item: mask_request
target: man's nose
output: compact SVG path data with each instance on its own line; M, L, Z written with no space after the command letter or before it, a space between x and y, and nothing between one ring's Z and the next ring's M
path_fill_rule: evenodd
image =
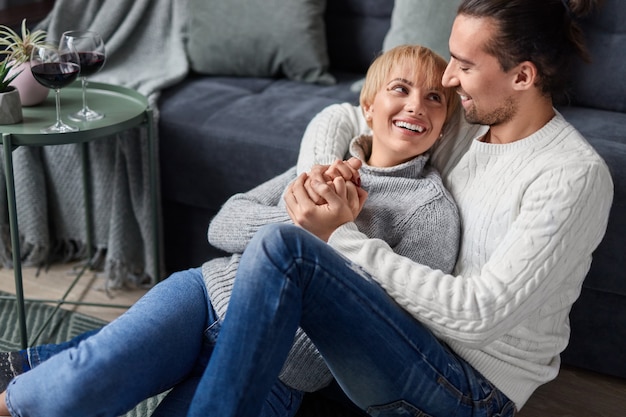
M452 67L452 62L450 62L446 68L443 75L442 80L442 85L445 87L454 87L459 85L459 83L458 78L457 78L453 68Z

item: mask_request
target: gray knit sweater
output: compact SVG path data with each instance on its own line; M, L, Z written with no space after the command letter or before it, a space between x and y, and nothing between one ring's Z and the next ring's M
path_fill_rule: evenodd
M444 188L439 174L428 164L429 155L421 155L408 162L389 168L371 167L364 163L361 172L362 187L370 193L363 209L355 223L360 231L370 237L384 240L398 253L411 259L447 273L451 272L455 264L460 236L460 227L457 209L451 196ZM282 198L284 190L296 176L295 167L246 193L235 195L228 200L210 224L208 235L210 243L234 255L227 257L214 259L205 263L202 270L212 304L221 319L225 315L241 253L257 230L264 225L278 222L291 223ZM318 351L300 328L279 378L290 387L309 392L322 388L333 379ZM365 161L370 153L371 136L361 136L352 141L351 154Z

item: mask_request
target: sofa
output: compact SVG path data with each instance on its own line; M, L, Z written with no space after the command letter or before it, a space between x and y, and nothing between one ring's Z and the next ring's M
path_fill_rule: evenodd
M408 1L378 0L327 0L322 15L327 56L326 67L336 82L321 79L313 81L279 73L268 76L247 75L236 68L229 75L227 70L203 71L201 62L190 74L183 82L162 92L159 104L159 138L165 262L169 272L196 266L221 253L207 243L206 233L209 222L229 196L247 190L296 164L300 140L308 123L315 114L330 104L341 102L359 103L354 83L362 78L371 60L382 50L402 16L393 7L407 7ZM609 165L615 185L615 195L606 236L596 252L580 296L571 313L571 343L562 356L564 363L626 378L626 206L626 53L626 36L621 29L626 13L626 3L619 0L605 0L603 7L582 22L593 63L576 65L571 82L571 91L566 100L558 104L558 110L581 131ZM431 15L427 20L429 32L437 29L447 37L450 21ZM444 13L436 8L447 2L436 2L430 13ZM418 2L424 10L426 2Z
M626 34L622 28L626 13L626 3L618 0L605 0L602 8L582 23L592 60L590 64L581 63L574 68L571 82L572 90L568 101L558 106L559 111L583 134L608 164L614 183L614 198L605 237L595 252L590 270L584 282L581 296L574 305L570 316L571 328L570 344L562 356L565 363L616 376L626 379L626 249L623 238L626 227L626 80L620 74L626 74Z

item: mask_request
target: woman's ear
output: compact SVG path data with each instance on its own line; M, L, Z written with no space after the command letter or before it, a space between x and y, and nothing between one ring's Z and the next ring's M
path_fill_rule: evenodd
M365 118L368 123L372 120L372 106L373 105L364 103L365 104L362 104L363 113Z

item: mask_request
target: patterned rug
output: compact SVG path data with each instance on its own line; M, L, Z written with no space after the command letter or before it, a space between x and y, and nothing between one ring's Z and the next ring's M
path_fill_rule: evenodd
M86 331L98 328L104 325L105 321L82 314L60 309L55 312L54 307L39 303L27 303L25 305L28 331L30 342L54 311L52 319L37 340L37 344L52 343L57 343L68 340ZM334 394L329 397L328 393L317 393L307 395L296 417L358 417L366 415L345 404L344 400L334 401ZM20 336L17 313L14 300L0 299L0 351L12 351L20 349ZM157 406L162 396L156 396L141 403L122 417L148 417ZM0 291L0 297L8 294Z
M27 328L31 339L54 312L53 318L37 340L37 344L48 343L56 343L68 340L86 331L98 328L104 325L105 321L82 314L60 309L55 312L54 307L39 303L27 303L25 303ZM15 300L0 299L0 351L12 351L20 349L20 336ZM143 402L134 409L127 413L123 417L148 417L159 402L159 397L154 397ZM0 291L0 296L9 294Z

